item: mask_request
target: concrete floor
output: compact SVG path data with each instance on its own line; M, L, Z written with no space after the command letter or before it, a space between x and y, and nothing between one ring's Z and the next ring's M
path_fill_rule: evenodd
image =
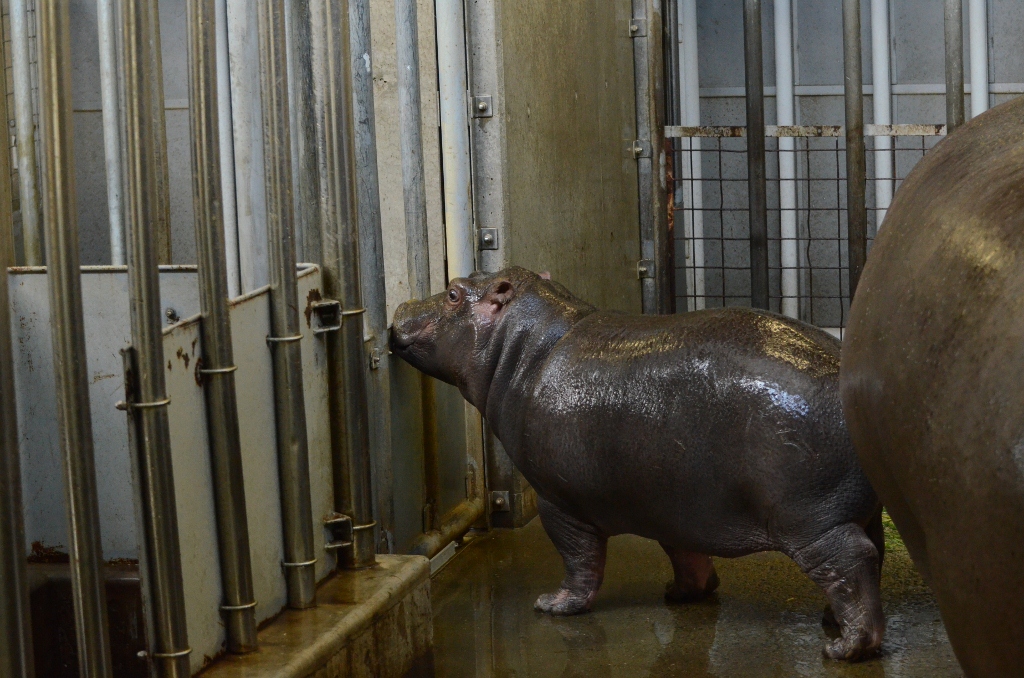
M949 644L933 597L916 573L906 551L893 531L883 573L883 596L888 627L881 657L855 666L822 659L821 649L827 637L821 621L825 598L789 559L773 552L736 559L715 559L722 582L715 596L705 602L686 606L665 605L662 593L671 576L670 564L657 543L631 535L611 539L605 581L591 613L569 618L554 618L536 613L531 606L538 595L556 588L562 577L562 562L537 519L521 530L492 532L469 543L432 581L436 676L578 676L582 677L643 676L757 676L935 678L962 675Z

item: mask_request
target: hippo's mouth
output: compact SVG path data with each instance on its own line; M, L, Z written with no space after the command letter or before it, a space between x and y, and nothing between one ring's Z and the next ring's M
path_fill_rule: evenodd
M429 323L421 327L413 330L407 329L397 325L392 326L390 337L391 350L398 353L405 353L411 350L420 340L425 334L429 334L433 327L433 323Z

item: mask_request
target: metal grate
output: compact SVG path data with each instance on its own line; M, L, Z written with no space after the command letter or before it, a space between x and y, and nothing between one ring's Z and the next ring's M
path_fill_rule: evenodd
M767 127L768 242L769 250L769 301L772 311L788 313L840 335L848 317L849 301L844 128L837 126ZM665 131L673 146L675 163L671 187L675 245L676 303L678 311L731 306L749 306L751 291L746 142L744 127L669 127ZM869 249L884 211L876 207L875 155L889 153L893 169L890 183L896 190L913 167L945 134L944 126L920 125L870 126L866 126L868 179L867 188ZM791 179L780 179L780 161L789 155L796 169Z

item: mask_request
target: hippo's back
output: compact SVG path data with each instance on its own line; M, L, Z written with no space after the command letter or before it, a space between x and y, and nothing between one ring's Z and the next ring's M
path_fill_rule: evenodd
M842 417L838 393L839 342L819 329L778 315L746 309L725 309L670 316L634 316L598 312L584 318L556 344L536 383L526 431L532 451L523 473L548 495L556 495L609 533L634 532L669 542L679 525L696 531L681 536L680 546L726 556L780 546L774 538L783 533L798 541L810 515L816 516L816 529L870 517L878 501L859 468ZM744 535L729 544L729 534Z
M1024 660L1024 517L1024 97L982 115L937 146L913 171L896 196L860 280L845 340L841 390L850 430L866 471L904 537L913 556L937 596L954 649L969 675L1018 675Z

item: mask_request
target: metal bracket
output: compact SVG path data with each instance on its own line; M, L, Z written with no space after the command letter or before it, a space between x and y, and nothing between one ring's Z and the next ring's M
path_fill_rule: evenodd
M318 325L313 330L314 335L323 334L340 330L342 326L343 318L341 302L336 300L327 299L314 302L311 307L313 316L317 319Z
M635 18L637 19L630 19L628 23L628 34L630 38L647 37L647 19Z
M499 245L498 230L495 228L481 228L479 231L479 250L495 250L499 249Z
M649 158L652 156L652 150L650 141L642 140L629 140L625 142L626 152L626 156L634 159Z
M324 526L331 534L331 541L325 543L324 549L327 551L336 551L345 548L351 547L353 543L353 526L351 517L338 513L333 513L325 517L324 522Z
M373 370L379 369L383 354L382 350L379 348L373 348L370 353L369 362L370 369Z
M510 495L509 491L491 491L491 512L511 512Z
M639 279L655 278L655 268L654 261L650 259L642 259L637 264L637 275Z
M472 109L471 112L473 118L488 118L493 116L492 97L489 95L483 95L479 96L473 96L471 100Z

